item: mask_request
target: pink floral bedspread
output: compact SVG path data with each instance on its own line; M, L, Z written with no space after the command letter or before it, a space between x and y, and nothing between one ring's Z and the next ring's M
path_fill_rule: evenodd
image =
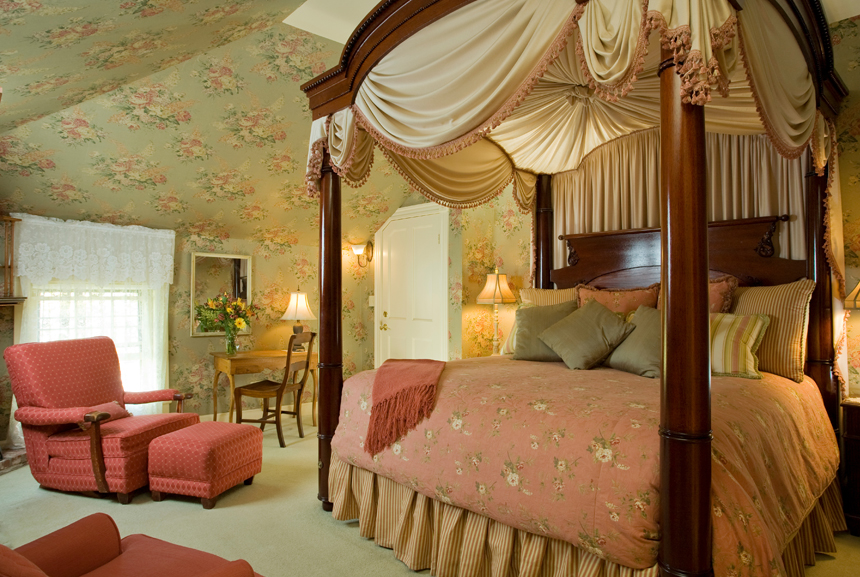
M437 404L430 418L374 458L362 450L372 404L371 393L375 371L362 372L345 382L339 426L332 444L339 458L442 501L477 512L516 528L567 541L613 562L638 569L655 565L659 539L659 381L605 368L573 372L560 363L536 363L497 357L448 362L439 384ZM814 381L798 383L766 373L763 380L717 377L712 381L714 562L716 575L768 576L783 573L781 552L808 512L836 475L839 457L835 438Z

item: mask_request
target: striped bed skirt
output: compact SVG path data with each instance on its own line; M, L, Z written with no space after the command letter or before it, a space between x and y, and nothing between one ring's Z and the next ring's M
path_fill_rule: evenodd
M342 461L333 453L329 477L329 494L333 504L333 518L344 521L358 520L360 535L394 551L394 556L415 571L427 569L437 577L509 577L513 575L535 577L656 577L660 574L656 565L646 569L634 569L601 559L567 542L516 529L479 514L433 499L384 477ZM788 577L803 577L805 565L815 565L815 553L835 553L834 531L847 530L843 512L841 495L837 478L827 489L807 516L782 553Z

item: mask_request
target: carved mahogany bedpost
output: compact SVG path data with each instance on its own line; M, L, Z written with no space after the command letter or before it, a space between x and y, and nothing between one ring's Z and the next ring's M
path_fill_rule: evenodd
M681 80L675 69L672 52L663 49L660 67L662 227L663 353L661 412L660 502L661 508L661 545L658 561L662 577L703 577L713 575L710 507L711 463L710 358L708 295L708 244L704 107L681 103Z
M555 241L553 235L552 181L551 175L541 174L537 176L536 189L535 212L535 287L543 289L553 289L553 284L550 279L550 274L553 268L553 249Z
M341 316L342 302L342 260L341 205L341 179L332 169L329 156L326 152L323 161L320 200L320 319L318 364L320 384L319 397L319 424L318 428L319 450L319 495L324 510L332 512L333 504L329 499L328 484L331 455L331 442L338 424L343 383L342 360L343 356Z
M819 176L812 171L806 174L807 194L807 277L816 281L810 304L807 346L807 368L806 373L814 379L820 389L827 412L835 431L839 431L839 387L833 371L835 361L834 354L831 273L825 253L825 229L824 222L827 175Z

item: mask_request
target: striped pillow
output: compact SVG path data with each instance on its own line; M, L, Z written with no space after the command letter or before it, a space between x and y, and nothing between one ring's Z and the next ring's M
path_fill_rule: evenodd
M815 286L814 280L801 280L788 284L764 287L739 287L735 292L734 314L741 315L760 314L767 315L770 319L769 329L763 339L758 354L761 370L773 373L799 382L803 381L810 298Z
M713 376L730 376L757 379L761 379L762 375L758 370L759 361L755 354L761 343L770 321L767 316L757 314L744 316L724 313L711 313L710 320L711 370Z
M549 289L527 288L520 289L519 294L521 299L524 304L530 304L538 306L545 306L559 304L566 302L577 300L577 287L555 290Z

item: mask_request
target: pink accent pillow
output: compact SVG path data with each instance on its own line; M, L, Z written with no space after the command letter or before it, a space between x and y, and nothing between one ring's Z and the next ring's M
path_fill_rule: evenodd
M579 307L583 307L587 302L594 300L601 304L611 311L617 313L627 314L636 311L641 305L656 309L660 284L657 283L648 287L627 289L599 289L584 285L578 285L578 300Z
M133 416L129 412L115 401L90 407L89 412L104 412L110 414L109 418L100 423L105 423L114 420ZM82 430L87 430L91 425L91 423L81 421L78 425Z
M731 310L734 291L738 286L738 279L731 275L727 275L711 279L709 286L709 313L727 313ZM658 309L662 309L662 289L661 289L657 307Z

